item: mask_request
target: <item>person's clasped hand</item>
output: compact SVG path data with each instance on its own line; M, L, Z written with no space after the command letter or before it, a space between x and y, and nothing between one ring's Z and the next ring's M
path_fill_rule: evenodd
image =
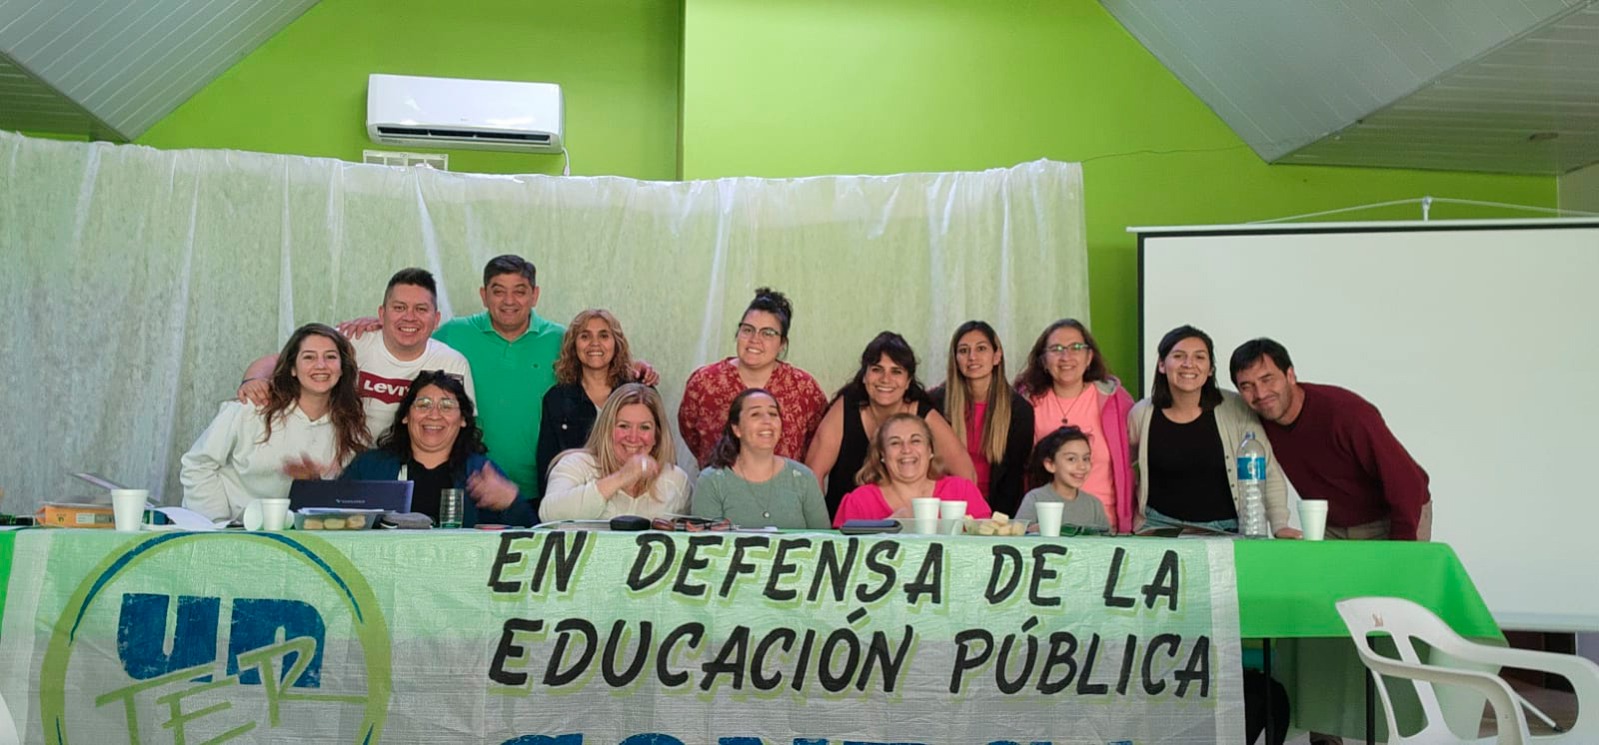
M625 477L628 484L639 484L658 475L661 469L659 463L650 455L643 453L639 453L630 457L623 465L621 472ZM625 493L619 490L618 494Z

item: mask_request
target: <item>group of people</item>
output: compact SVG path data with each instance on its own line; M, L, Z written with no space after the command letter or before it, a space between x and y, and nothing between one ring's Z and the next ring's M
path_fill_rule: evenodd
M583 310L565 328L537 315L537 270L521 256L505 255L488 261L479 293L485 311L440 324L434 277L422 269L404 269L391 277L376 316L331 327L310 323L295 332L281 350L250 365L238 390L181 461L185 506L217 519L238 518L253 499L285 495L293 479L338 478L413 481L413 510L437 518L441 489L465 489L465 524L527 524L573 519L694 514L752 527L823 529L852 520L908 515L915 496L964 501L973 518L1001 511L1028 519L1040 501L1064 502L1066 523L1111 534L1188 524L1235 532L1244 506L1233 454L1247 433L1268 447L1265 512L1277 537L1297 536L1288 523L1284 475L1304 497L1329 500L1328 533L1332 537L1425 539L1431 527L1427 478L1369 402L1342 388L1299 382L1286 348L1268 339L1249 340L1233 351L1229 368L1236 394L1217 386L1213 339L1193 326L1175 329L1162 338L1151 397L1136 403L1111 373L1091 332L1075 319L1058 320L1039 333L1014 380L1007 376L1004 348L991 325L974 319L957 328L950 341L945 382L928 391L918 377L916 353L902 335L886 330L865 345L856 374L830 397L809 373L785 360L794 309L782 292L759 288L735 328L735 355L696 369L687 380L675 424L700 473L694 481L676 462L677 447L654 369L636 358L618 319L605 309Z

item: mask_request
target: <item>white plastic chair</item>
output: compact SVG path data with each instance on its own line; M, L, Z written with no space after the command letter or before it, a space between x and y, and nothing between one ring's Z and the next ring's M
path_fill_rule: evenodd
M1599 665L1577 656L1484 645L1467 641L1426 608L1406 599L1383 597L1367 597L1339 601L1336 606L1352 636L1363 663L1371 671L1387 717L1389 743L1423 745L1438 743L1576 743L1591 745L1599 743ZM1451 658L1492 667L1511 667L1552 673L1567 678L1576 692L1579 716L1569 731L1545 736L1530 736L1521 698L1503 679L1494 674L1421 663L1413 640L1420 640L1437 652ZM1492 707L1497 725L1497 736L1464 741L1448 729L1433 684L1463 685L1485 696ZM1427 720L1424 729L1409 736L1400 736L1383 675L1411 680ZM1397 660L1375 653L1367 636L1380 631L1391 636L1401 658Z

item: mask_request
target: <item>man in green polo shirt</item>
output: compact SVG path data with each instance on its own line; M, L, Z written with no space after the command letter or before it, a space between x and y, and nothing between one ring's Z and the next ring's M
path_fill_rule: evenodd
M541 317L534 311L539 297L535 265L516 255L501 255L490 260L485 267L480 295L485 311L471 316L453 318L438 327L433 337L463 354L470 364L476 389L477 420L490 456L530 500L537 501L542 492L541 475L534 471L544 394L555 384L554 368L565 330L563 326Z
M534 504L542 497L543 475L536 472L536 456L544 395L555 383L554 369L566 328L534 313L539 297L535 265L517 255L501 255L490 260L484 268L484 283L479 292L486 311L474 315L453 318L438 327L432 337L462 354L471 365L477 421L490 457ZM378 318L363 318L339 324L338 330L351 338L382 328ZM645 361L634 360L636 378L653 387L659 376Z

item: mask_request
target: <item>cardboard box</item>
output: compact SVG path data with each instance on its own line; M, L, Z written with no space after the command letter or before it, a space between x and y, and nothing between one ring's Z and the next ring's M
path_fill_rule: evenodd
M109 506L49 503L42 507L36 517L38 526L115 529L115 521L113 509Z

